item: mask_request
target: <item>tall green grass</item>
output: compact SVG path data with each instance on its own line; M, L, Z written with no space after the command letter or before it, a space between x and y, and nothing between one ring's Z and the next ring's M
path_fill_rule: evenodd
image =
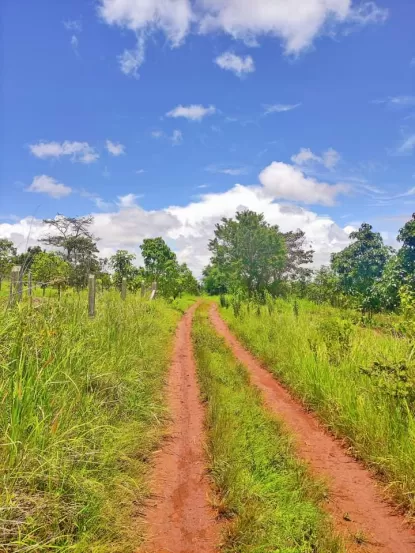
M67 552L126 553L135 551L141 539L137 521L147 489L145 482L148 457L162 435L165 412L163 396L163 384L170 357L173 333L181 313L162 300L149 302L132 295L123 303L116 292L99 295L97 303L97 316L93 319L88 319L86 295L67 294L59 301L36 302L31 310L26 302L9 311L0 310L0 552Z
M388 489L397 503L413 515L415 511L415 416L408 401L393 396L393 389L379 386L379 382L362 372L360 368L371 368L376 361L388 365L396 365L404 361L409 368L410 379L415 377L413 361L409 360L413 345L409 338L396 337L353 324L349 313L299 300L297 314L292 303L279 300L267 307L262 307L259 312L244 305L237 317L231 309L221 309L222 315L245 345L264 362L275 375L283 382L308 406L313 409L334 433L341 437L346 437L355 454L366 461L388 484Z
M238 363L222 339L217 335L208 321L206 305L197 310L193 330L193 338L200 382L203 396L207 402L207 431L210 472L216 487L216 507L222 515L231 521L225 525L223 551L229 553L267 553L271 552L288 553L334 553L342 550L338 540L333 534L329 522L318 505L324 498L324 486L310 479L304 466L296 458L291 440L281 424L263 406L259 392L250 385L246 369Z

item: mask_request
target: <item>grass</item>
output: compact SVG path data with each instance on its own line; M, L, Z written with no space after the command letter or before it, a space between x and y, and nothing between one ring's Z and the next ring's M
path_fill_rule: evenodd
M244 344L266 364L276 377L291 389L299 399L316 412L331 430L340 437L345 437L356 455L373 468L388 485L388 491L400 507L406 510L409 516L415 514L415 419L410 400L398 396L402 391L387 379L382 381L362 373L361 368L371 368L376 361L388 366L406 363L409 377L415 384L415 369L410 357L414 342L408 337L390 334L353 324L349 313L324 306L318 306L304 300L298 302L298 316L291 302L277 300L269 310L263 306L258 315L257 310L243 305L240 314L236 316L231 308L220 310L223 316Z
M258 391L250 385L246 370L234 357L231 352L209 323L205 304L197 310L193 330L193 338L202 394L207 403L207 433L210 473L216 488L215 505L224 518L230 519L230 523L226 524L223 553L336 553L342 550L339 541L332 532L330 524L320 505L324 498L324 487L322 483L312 480L303 464L296 459L292 442L283 425L264 408Z
M128 553L136 550L142 537L137 518L148 490L145 481L149 456L163 433L165 410L163 396L163 385L169 362L174 331L180 312L161 299L150 303L130 294L123 303L116 292L108 292L97 297L97 317L88 319L86 294L64 294L61 301L40 302L30 309L26 302L10 311L0 310L0 479L0 550L6 552L61 552Z

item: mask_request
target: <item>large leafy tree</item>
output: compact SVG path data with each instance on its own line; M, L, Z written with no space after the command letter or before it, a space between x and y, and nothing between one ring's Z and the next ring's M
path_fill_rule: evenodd
M144 278L149 284L153 281L157 282L159 293L167 297L171 297L175 298L184 292L197 293L198 285L196 280L189 269L186 264L179 265L175 254L161 237L150 239L145 239L140 247L144 261L145 267L142 273Z
M218 295L227 293L228 291L227 283L226 279L226 275L221 272L220 268L215 265L208 264L203 271L203 287L206 292L210 295Z
M99 262L97 257L98 249L96 244L97 240L93 235L90 228L93 223L93 216L73 217L69 217L62 215L58 215L53 219L45 219L43 222L51 228L51 233L45 238L41 240L44 243L57 248L62 258L70 264L71 268L69 279L70 284L78 288L86 287L89 273L97 273L99 270Z
M47 286L54 286L59 288L67 283L71 268L69 263L60 256L52 252L39 252L34 258L32 265L32 271L35 282L39 284L45 294Z
M270 289L279 280L286 261L286 247L284 238L278 227L269 225L264 219L263 214L258 214L249 210L237 212L235 219L225 218L216 226L214 239L209 242L209 249L212 253L211 264L219 268L226 277L228 286L241 288L251 295L256 292L260 293L266 289Z
M16 255L17 251L12 241L4 238L0 240L0 288L1 290L2 280L9 275L13 265L14 258Z
M144 239L143 243L140 247L145 266L146 271L149 277L158 281L172 262L176 262L176 256L175 254L161 237L149 239Z
M129 282L135 278L137 272L137 268L133 265L133 261L136 259L136 255L130 253L126 250L118 250L115 255L110 258L110 264L114 272L113 279L114 283L117 287L121 287L122 279L125 278Z
M411 218L400 230L397 239L402 245L398 253L398 260L401 271L401 276L405 283L406 284L415 291L415 212Z
M351 233L350 237L353 242L339 253L332 254L332 268L338 276L340 285L343 292L363 300L370 298L372 288L376 281L381 278L383 272L386 264L392 253L391 248L385 246L382 238L380 234L373 231L371 225L365 223L356 231Z
M292 281L296 280L303 281L310 277L312 273L311 269L304 266L311 264L313 261L314 250L308 248L305 232L298 228L296 231L291 231L283 234L287 250L287 258L283 273L284 277Z

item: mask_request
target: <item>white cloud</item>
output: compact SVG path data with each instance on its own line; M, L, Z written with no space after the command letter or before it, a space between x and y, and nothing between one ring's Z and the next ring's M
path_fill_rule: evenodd
M384 104L389 107L396 108L402 108L415 106L415 96L409 95L399 95L397 96L389 96L388 98L375 100L373 103L378 104Z
M99 13L103 20L108 24L127 28L135 32L144 31L148 33L158 30L162 30L173 46L177 46L183 41L189 30L192 17L192 10L190 0L100 0Z
M125 75L133 77L137 79L139 78L138 70L143 63L145 59L145 37L142 35L137 37L137 43L135 48L130 50L126 49L122 54L118 56L118 60L120 65L121 70Z
M80 20L68 20L63 23L66 30L71 31L74 33L80 33L82 30L82 21Z
M241 77L245 74L255 72L255 67L254 62L252 57L248 55L244 57L235 54L231 52L224 52L219 56L215 59L215 63L221 68L225 70L229 70L239 77Z
M74 142L64 141L63 143L53 142L41 142L29 146L32 154L40 159L55 158L59 158L65 156L70 156L71 161L87 164L95 162L99 158L99 154L86 142Z
M311 46L316 37L328 31L333 34L335 26L341 24L355 24L363 25L382 22L387 18L387 11L377 7L374 2L362 2L358 8L353 8L351 0L296 0L277 1L257 0L254 8L252 0L205 0L201 3L205 9L201 22L201 32L207 32L219 29L238 39L251 43L261 36L269 35L278 37L282 42L287 54L296 54Z
M248 173L249 169L246 167L223 167L215 165L209 165L205 170L214 173L218 173L233 176L238 176L243 175Z
M174 146L176 146L182 144L183 140L183 136L181 131L176 129L177 130L174 130L172 135L171 137L171 141Z
M264 105L264 114L267 115L274 113L278 113L287 112L301 106L301 102L296 104L280 104Z
M212 115L216 112L216 108L213 106L205 107L199 104L191 104L193 105L186 106L180 105L170 111L166 115L169 117L177 118L182 117L192 121L196 121L200 122L204 117Z
M121 155L125 154L125 147L123 144L119 143L115 143L107 139L106 144L106 148L109 153L113 156L117 157Z
M136 206L136 200L141 197L139 196L141 195L136 195L132 193L122 196L118 196L118 205L122 208L128 208Z
M398 147L397 152L399 154L409 154L413 152L415 148L415 134L412 134L404 140L400 146Z
M145 173L145 170L143 169L139 169L134 172L137 174L141 174Z
M316 163L321 164L328 169L333 169L337 164L340 160L340 155L337 151L332 148L330 148L324 152L319 156L315 154L308 148L301 148L299 152L291 157L291 159L296 165L305 166L311 163Z
M268 36L275 37L281 41L286 53L296 55L311 47L316 38L323 34L334 36L339 27L345 32L371 24L383 23L388 15L388 10L380 8L372 1L363 1L356 6L352 0L256 0L255 4L252 0L99 0L99 15L107 24L130 30L143 39L143 48L134 50L126 50L120 60L122 69L126 74L136 76L138 68L144 59L144 39L150 35L162 31L173 48L181 45L188 34L193 30L203 33L222 31L237 39L243 40L248 46L257 45L259 38Z
M72 35L71 40L71 45L75 52L78 52L78 49L79 41L76 35Z
M280 162L273 162L260 173L259 179L264 188L265 192L270 194L277 199L283 199L310 204L314 204L333 205L337 195L347 192L348 188L345 184L338 184L332 185L322 182L317 181L316 179L307 177L297 168L291 165Z
M156 131L152 131L151 134L152 137L158 139L158 138L162 138L164 136L164 132L160 130L154 130Z
M30 186L26 190L30 192L41 193L46 194L56 199L67 196L73 191L70 187L58 182L57 180L52 177L45 175L35 176Z

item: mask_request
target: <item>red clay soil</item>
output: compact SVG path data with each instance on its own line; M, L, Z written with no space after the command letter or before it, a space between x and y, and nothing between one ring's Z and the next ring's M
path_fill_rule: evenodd
M161 451L156 455L152 489L154 499L147 509L146 518L148 525L148 539L140 551L147 553L214 553L219 539L218 526L215 521L215 515L208 505L209 486L205 474L205 462L203 446L203 409L200 402L191 339L191 327L195 305L183 317L177 328L173 360L169 375L167 394L172 420L167 439Z
M223 336L238 360L244 364L249 371L251 382L261 390L265 405L283 420L296 439L298 453L309 465L314 474L324 477L328 485L329 493L327 507L333 519L336 529L345 536L348 551L358 551L382 553L415 553L415 532L406 526L403 517L392 512L391 507L382 500L379 486L364 467L347 454L341 444L324 429L315 416L305 411L304 407L291 396L260 363L240 343L231 332L218 313L217 305L213 304L210 313L211 320L219 334ZM364 536L364 542L358 547L356 537Z

